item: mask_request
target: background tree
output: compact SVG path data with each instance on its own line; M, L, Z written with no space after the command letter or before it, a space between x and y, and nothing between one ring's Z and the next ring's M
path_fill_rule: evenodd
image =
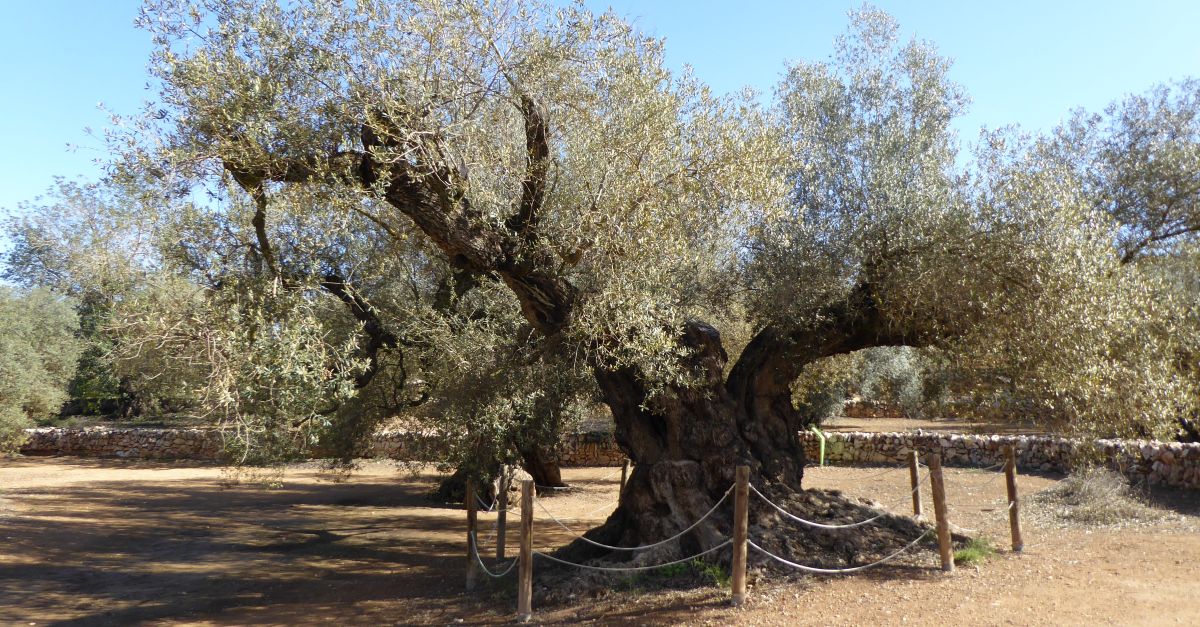
M155 231L150 212L137 212L136 207L142 205L135 190L123 186L77 183L59 179L45 197L22 205L1 224L13 246L4 259L2 278L25 289L44 288L72 299L78 309L81 339L85 342L76 373L68 388L70 400L63 410L68 413L104 413L128 417L144 410L157 411L160 398L150 389L133 390L131 378L115 371L111 360L112 338L106 330L115 305L144 283L160 264Z
M1070 167L1095 209L1111 217L1116 225L1115 239L1125 271L1157 286L1152 297L1164 314L1152 342L1145 344L1126 347L1135 356L1152 352L1160 363L1171 363L1187 391L1170 403L1177 413L1182 434L1189 439L1196 439L1197 386L1200 382L1195 365L1200 356L1196 341L1200 334L1195 313L1197 303L1195 250L1200 224L1200 81L1192 78L1156 86L1142 95L1130 95L1109 105L1102 114L1079 110L1038 147L1045 155ZM1141 436L1162 431L1141 425Z
M42 289L21 293L0 286L0 451L14 451L24 439L23 429L33 425L33 421L56 416L67 395L67 386L74 374L81 346L76 334L80 326L72 303Z

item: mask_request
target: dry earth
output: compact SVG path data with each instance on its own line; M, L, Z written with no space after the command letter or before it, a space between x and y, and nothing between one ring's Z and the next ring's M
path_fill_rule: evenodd
M108 624L503 624L512 620L514 603L512 578L471 595L463 594L464 518L462 509L434 504L423 498L436 480L434 472L409 473L383 463L368 463L347 482L332 482L311 465L290 467L274 489L251 483L229 484L219 467L63 458L0 459L0 624ZM745 608L728 607L728 589L656 590L653 577L634 580L625 591L567 606L535 608L535 622L614 624L880 625L897 624L1199 624L1200 492L1163 492L1153 496L1172 513L1167 521L1148 526L1108 530L1063 529L1026 523L1027 551L1019 555L1004 551L988 562L947 575L933 568L885 567L850 577L805 577L756 585ZM948 498L954 523L1006 542L1003 484L997 473L948 468ZM580 468L564 473L579 490L545 499L545 507L580 530L601 521L615 499L617 475L612 468ZM808 484L875 499L901 513L909 508L906 470L870 467L810 468ZM570 538L539 513L535 544L551 548ZM1053 477L1021 477L1025 493L1053 485ZM484 549L491 547L491 514L481 514Z

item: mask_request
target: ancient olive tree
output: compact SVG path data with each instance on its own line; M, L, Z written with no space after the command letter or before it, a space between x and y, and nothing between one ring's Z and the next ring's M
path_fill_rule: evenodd
M871 346L924 345L982 349L998 359L1062 334L1077 339L1073 324L1111 305L1086 295L1106 278L1112 247L1073 189L1061 188L1053 174L999 157L974 181L955 170L955 141L947 125L966 99L946 77L948 63L920 41L899 45L891 18L869 10L857 16L833 63L793 66L780 86L778 108L763 111L751 97L717 98L690 76L674 76L663 66L662 47L611 15L594 15L576 6L553 10L536 4L430 0L355 3L161 0L148 3L142 22L159 44L151 67L163 86L161 98L122 146L128 168L170 181L165 187L219 188L224 199L209 211L237 210L238 222L255 233L253 256L281 290L293 279L268 235L296 198L324 213L325 238L363 237L381 256L417 244L470 287L507 295L520 318L513 342L528 358L589 373L614 416L618 443L637 464L617 510L591 537L628 546L658 540L682 530L710 509L731 484L735 465L749 465L755 486L797 508L805 457L795 435L805 422L791 402L791 384L806 362ZM721 515L663 551L707 549L729 532ZM754 331L732 362L713 321L734 319ZM764 537L762 543L784 553L815 545L802 535ZM403 290L402 280L387 272L372 275L382 289ZM353 249L327 249L341 263L354 263Z

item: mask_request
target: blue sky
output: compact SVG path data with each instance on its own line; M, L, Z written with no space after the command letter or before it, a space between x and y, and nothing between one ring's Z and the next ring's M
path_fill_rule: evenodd
M956 60L952 75L974 99L969 114L956 125L964 139L974 138L979 127L1016 123L1033 130L1048 130L1076 106L1096 111L1123 94L1141 92L1157 83L1200 73L1200 2L1184 0L1138 2L1053 0L926 1L879 0L873 4L896 15L905 33L933 41L942 53ZM138 0L41 0L7 3L0 25L0 79L5 83L0 104L0 209L10 208L45 191L55 175L94 178L99 172L93 161L102 157L102 141L84 132L86 126L99 133L109 122L96 105L101 102L114 111L131 114L148 96L144 68L150 45L148 36L132 27ZM823 60L831 51L833 39L846 29L846 11L861 4L845 0L738 1L710 0L587 0L593 10L612 6L649 34L666 38L668 61L673 67L691 63L698 77L724 92L749 85L769 93L788 60Z

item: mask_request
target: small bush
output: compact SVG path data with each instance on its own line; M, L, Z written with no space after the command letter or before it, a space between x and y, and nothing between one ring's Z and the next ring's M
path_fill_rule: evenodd
M1059 523L1089 526L1116 526L1157 521L1165 517L1163 513L1147 505L1132 489L1127 479L1115 471L1100 467L1090 467L1076 471L1053 487L1031 496L1030 500L1034 514L1044 515Z

